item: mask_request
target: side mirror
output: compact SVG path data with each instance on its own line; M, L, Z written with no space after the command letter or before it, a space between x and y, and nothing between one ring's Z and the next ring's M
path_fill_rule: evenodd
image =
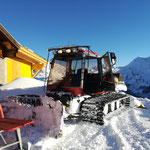
M116 63L116 57L115 53L112 53L111 51L110 56L112 65L115 65Z

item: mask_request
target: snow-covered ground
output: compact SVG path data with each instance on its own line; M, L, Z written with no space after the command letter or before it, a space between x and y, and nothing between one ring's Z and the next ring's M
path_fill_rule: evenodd
M105 149L112 150L129 150L133 149L138 150L144 149L149 150L150 148L150 111L150 103L149 99L138 99L149 109L132 108L119 110L108 117L105 122L105 126L101 126L94 124L84 122L80 122L76 124L72 124L72 123L64 125L64 133L62 138L58 139L50 138L48 133L42 132L33 127L24 130L23 141L26 142L28 141L29 149L34 150L107 150Z
M45 145L45 150L49 145L50 147L46 149L59 150L64 150L62 149L71 150L104 150L108 149L119 150L129 150L133 149L137 150L144 149L150 149L150 139L149 141L150 135L150 115L149 117L150 110L146 109L142 110L138 108L129 108L129 109L115 112L114 115L110 115L110 117L106 120L106 124L103 126L99 126L99 125L82 122L78 124L71 124L65 125L65 129L64 136L60 139L56 140L52 139L53 143L50 138L49 143L48 140L41 142L41 144ZM144 104L148 107L150 106L149 100L147 99L141 99Z
M101 126L94 124L84 122L66 124L64 126L64 132L63 137L58 139L50 138L48 134L37 131L36 132L34 128L30 128L28 131L28 136L24 137L24 141L28 141L29 149L34 150L111 150L149 150L150 148L150 112L150 103L149 99L137 99L143 102L142 103L149 109L142 109L134 107L130 107L129 109L125 109L119 110L112 114L106 119L105 124L104 126Z
M22 77L18 78L11 82L2 86L0 86L0 98L3 98L13 96L26 94L39 95L45 96L45 90L44 83L45 82L41 81L31 78Z
M146 98L141 98L131 97L131 106L128 108L123 108L112 113L108 115L105 121L105 125L102 126L85 122L77 122L79 123L68 122L64 124L63 135L61 138L56 139L51 137L52 133L48 128L43 130L43 126L36 125L35 123L35 127L29 126L22 128L22 132L23 144L25 148L28 148L28 150L111 150L149 150L150 148L150 100ZM7 140L10 141L13 139L13 135L6 133L5 135ZM147 109L136 108L138 104L138 105L142 102ZM16 115L12 114L13 117L17 116L17 112ZM49 123L45 119L45 124Z

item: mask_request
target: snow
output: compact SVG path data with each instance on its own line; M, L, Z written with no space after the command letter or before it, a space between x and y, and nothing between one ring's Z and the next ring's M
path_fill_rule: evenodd
M130 108L123 108L112 113L108 115L105 119L105 124L102 126L90 123L84 122L80 122L76 123L72 122L68 122L64 124L63 135L61 138L55 139L54 136L56 134L55 129L51 128L57 126L52 123L57 123L53 120L57 113L51 113L47 106L47 109L38 107L33 111L37 111L37 118L41 118L39 123L35 124L35 127L29 126L22 128L22 134L23 144L26 149L28 146L28 150L105 150L131 150L129 149L136 150L142 150L140 149L146 150L150 149L150 117L150 99L144 98L137 98L132 96L131 99L132 100ZM24 105L15 104L15 105L16 109L9 109L10 116L14 118L15 117L26 117L26 115L31 116L31 109L29 106L26 110ZM147 109L136 108L142 103L143 103ZM15 103L9 100L7 106L11 107ZM6 139L10 141L13 136L6 135ZM24 112L18 114L17 111L21 111ZM45 105L49 102L47 98ZM50 122L47 117L52 118ZM54 102L50 104L54 107ZM40 124L43 123L43 125Z
M45 82L41 81L31 78L20 77L13 81L5 85L1 86L0 87L0 98L5 98L7 95L7 97L19 95L28 94L36 95L40 95L44 96L45 95L44 88L44 83Z
M150 135L150 125L149 127L150 115L149 117L150 110L148 109L142 109L134 107L135 108L124 109L116 111L115 114L111 115L106 119L105 124L104 126L101 126L94 124L84 122L74 123L65 124L64 129L64 134L62 138L58 139L49 138L47 134L46 137L40 141L36 140L35 139L34 144L30 143L30 149L32 150L36 150L40 149L45 150L96 150L128 150L132 149L135 150L146 149L150 149L150 139L149 141ZM147 99L138 99L136 100L142 101L149 109L150 103L150 101Z
M123 91L127 91L127 87L124 82L122 84L121 82L117 85L115 85L115 91L118 92Z
M22 89L35 87L39 87L40 86L41 88L41 85L44 85L43 82L32 78L31 78L22 77L18 78L7 84L1 87L0 86L0 90L6 90L4 89L10 90L15 88L16 89Z

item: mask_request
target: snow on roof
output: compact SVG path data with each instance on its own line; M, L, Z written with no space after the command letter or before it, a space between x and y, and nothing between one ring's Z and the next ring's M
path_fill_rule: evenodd
M13 96L26 94L33 95L40 95L44 96L45 95L44 88L44 82L42 81L37 80L32 78L28 78L22 77L21 78L17 78L17 79L7 84L0 87L0 98L3 98Z

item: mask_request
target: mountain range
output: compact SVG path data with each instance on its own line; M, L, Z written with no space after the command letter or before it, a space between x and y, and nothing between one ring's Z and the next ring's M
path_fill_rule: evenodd
M144 58L140 57L138 57L135 59L130 63L126 66L124 67L120 67L118 72L122 74L124 74L124 80L128 88L128 90L127 92L133 95L140 97L146 97L150 98L150 57Z

